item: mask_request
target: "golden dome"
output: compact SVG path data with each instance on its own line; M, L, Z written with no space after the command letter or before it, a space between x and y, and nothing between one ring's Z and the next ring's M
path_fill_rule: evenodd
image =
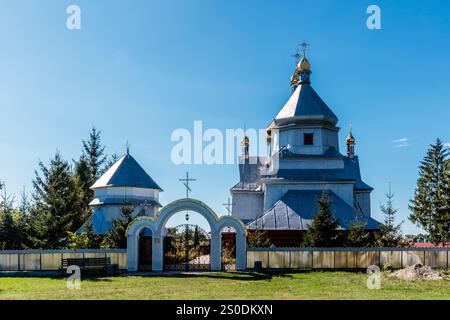
M346 140L348 144L355 144L356 141L351 132L350 131L349 135L348 135Z
M297 66L297 70L300 72L310 72L311 70L311 66L309 62L306 57L303 57L300 62L299 62Z
M245 136L242 141L241 144L241 146L249 146L250 142L248 137L246 136Z

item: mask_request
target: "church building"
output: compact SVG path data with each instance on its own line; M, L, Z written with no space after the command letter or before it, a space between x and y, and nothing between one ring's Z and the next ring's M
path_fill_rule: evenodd
M111 229L113 221L121 217L123 207L128 206L133 208L133 217L146 216L152 216L157 213L161 205L159 202L159 194L162 190L159 186L147 173L130 154L127 148L127 153L121 157L93 184L91 188L94 192L94 198L89 205L93 208L93 214L89 220L76 232L81 234L87 222L91 224L96 234L104 235Z
M366 223L368 231L379 229L379 223L371 217L370 193L373 189L361 179L359 160L355 152L356 141L350 129L346 142L347 149L345 155L340 153L338 136L339 130L337 117L310 85L311 66L306 56L304 47L302 57L298 56L299 60L291 80L292 95L267 128L268 157L258 157L249 155L249 140L246 136L242 142L243 152L239 166L240 181L230 189L233 201L232 215L243 220L250 230L261 229L266 231L273 244L277 246L300 246L304 234L318 210L317 200L326 192L332 203L332 209L341 230L347 230L351 224L357 220Z

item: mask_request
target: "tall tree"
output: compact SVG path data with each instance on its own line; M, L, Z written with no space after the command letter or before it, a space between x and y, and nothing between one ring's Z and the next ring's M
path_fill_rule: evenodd
M304 236L305 245L313 247L331 247L336 246L337 232L338 224L334 217L331 207L331 200L328 194L325 191L322 196L317 200L319 211L314 217L312 222Z
M96 129L95 126L93 126L89 135L89 140L82 142L83 146L82 153L82 157L87 163L87 165L94 181L99 178L104 171L104 165L107 159L105 155L105 147L101 143L101 131Z
M82 223L87 220L92 213L89 204L93 198L93 192L90 188L105 170L105 163L107 159L105 155L105 148L101 143L101 131L97 130L94 125L89 133L89 137L88 141L82 140L82 154L77 162L75 162L75 174L77 178L77 183L81 189L82 193L82 211L79 217L80 223Z
M80 197L81 191L67 161L65 161L62 157L58 150L54 157L47 167L41 160L39 163L40 174L37 170L33 182L34 191L33 196L35 204L31 210L32 230L32 238L36 247L41 248L61 248L65 246L68 231L74 231L80 226L76 224L81 206L81 201Z
M377 241L379 246L384 247L395 247L399 246L402 238L401 225L403 223L397 224L395 222L396 215L398 211L394 208L393 199L395 195L391 190L391 188L389 185L389 191L385 195L387 199L385 204L381 204L380 208L384 216L384 220L379 232Z
M420 165L419 170L419 177L417 181L417 185L413 199L410 202L410 207L411 213L409 217L411 221L425 230L428 236L428 240L435 243L444 242L449 242L450 238L450 204L449 195L450 183L449 172L444 168L449 151L438 138L436 143L431 145Z

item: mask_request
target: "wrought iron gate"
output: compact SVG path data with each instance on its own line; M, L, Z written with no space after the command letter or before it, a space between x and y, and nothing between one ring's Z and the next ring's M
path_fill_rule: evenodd
M204 230L197 225L189 224L184 224L171 228L167 228L167 232L164 241L164 271L210 271L211 267L210 260L210 233Z

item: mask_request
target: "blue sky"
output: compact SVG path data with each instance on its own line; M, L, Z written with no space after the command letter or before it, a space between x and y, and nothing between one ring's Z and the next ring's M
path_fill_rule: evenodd
M450 3L446 1L270 1L134 1L78 0L66 1L2 0L0 18L0 179L6 181L9 192L18 193L25 186L29 191L38 159L48 160L58 148L66 159L79 158L81 145L93 124L102 130L102 137L109 153L124 153L126 140L130 141L132 154L164 189L161 201L167 203L184 195L184 190L178 179L188 170L198 179L193 185L193 197L203 200L223 215L230 187L238 181L237 166L176 166L171 163L170 154L174 143L169 140L175 128L192 129L194 120L202 120L205 127L222 129L243 127L265 128L288 99L290 93L289 80L295 64L291 56L302 39L310 43L309 57L312 65L312 85L339 117L341 148L343 152L348 123L352 121L364 180L375 188L372 197L373 217L380 219L379 205L390 182L396 194L395 200L406 232L418 231L407 220L408 200L412 197L418 172L417 166L429 145L438 137L449 143L450 59ZM382 14L382 30L368 30L366 8L371 4L379 4ZM66 29L66 8L71 4L80 5L82 30ZM392 140L408 139L395 145Z

